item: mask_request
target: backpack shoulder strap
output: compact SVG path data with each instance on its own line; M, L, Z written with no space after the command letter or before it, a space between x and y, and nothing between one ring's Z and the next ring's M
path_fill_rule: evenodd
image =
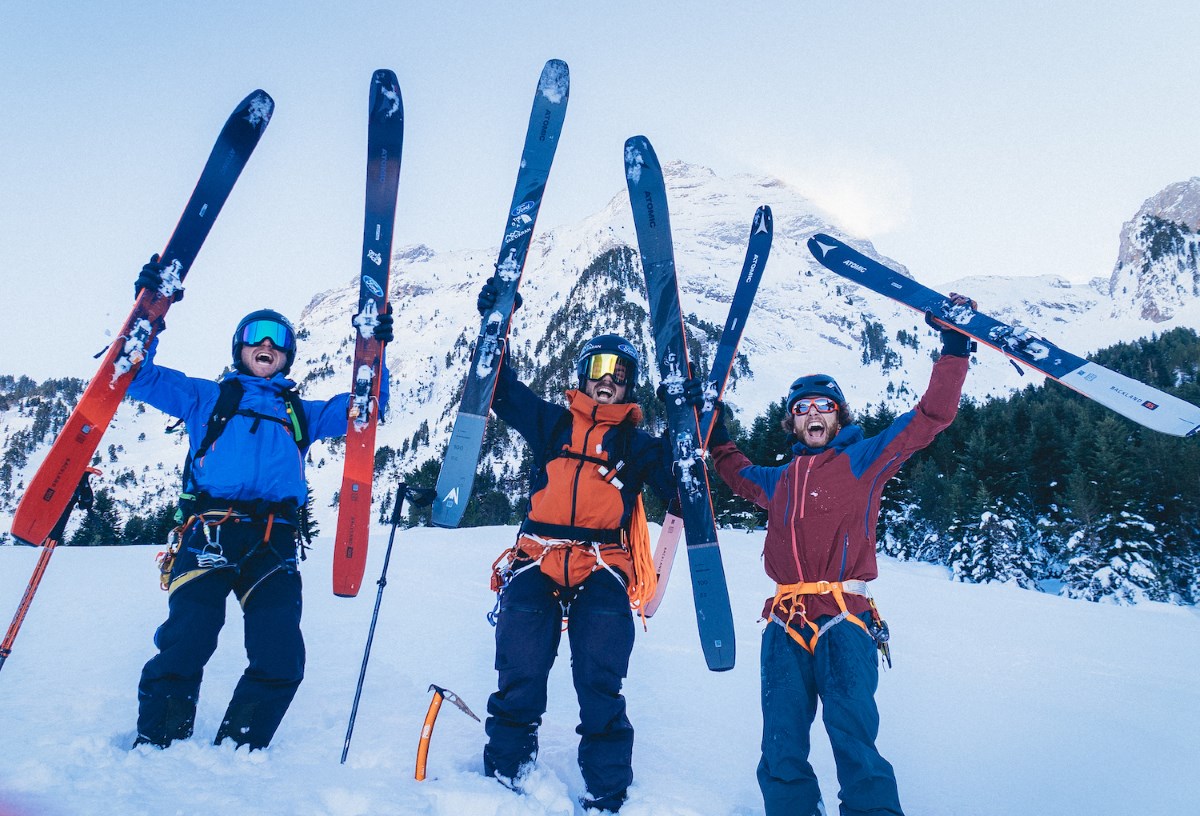
M301 397L295 389L286 389L282 395L286 405L294 439L302 452L306 451L312 442L310 437L307 418Z
M195 458L200 458L204 456L215 441L223 432L229 421L237 412L244 392L244 386L238 378L234 377L219 381L220 391L207 425L205 434L195 454Z

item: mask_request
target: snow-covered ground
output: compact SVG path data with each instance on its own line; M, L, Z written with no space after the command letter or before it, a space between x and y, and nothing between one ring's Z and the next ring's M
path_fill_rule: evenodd
M579 813L580 776L575 764L576 713L565 643L551 678L551 705L541 731L542 752L527 795L517 796L481 775L482 726L444 705L432 741L426 782L413 781L415 753L431 682L451 688L481 716L494 684L488 565L513 539L512 527L457 531L421 529L399 531L348 762L338 764L387 538L374 538L364 588L358 599L337 599L330 591L330 541L322 538L305 564L308 676L269 750L253 753L209 744L244 661L236 603L203 687L195 738L165 750L128 750L134 736L137 676L166 607L151 548L61 548L55 554L0 680L0 816L231 814L504 816ZM907 813L928 816L1195 814L1200 795L1195 766L1200 753L1200 619L1195 610L1150 603L1131 608L1087 603L1002 586L953 584L942 568L884 560L874 592L892 628L895 666L881 677L882 751L895 765ZM763 533L724 532L723 550L739 636L738 665L727 674L708 673L699 650L683 553L662 610L638 636L626 689L637 739L628 816L746 816L763 812L753 770L758 758L758 610L771 589L759 563ZM7 623L39 554L29 547L0 547L0 614ZM837 785L827 741L819 725L814 760L831 814L836 813Z

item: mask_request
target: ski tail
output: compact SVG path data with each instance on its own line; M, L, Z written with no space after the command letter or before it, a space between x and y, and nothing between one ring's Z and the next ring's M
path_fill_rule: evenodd
M437 499L433 505L432 524L443 527L457 527L461 522L472 491L500 366L503 362L516 295L565 117L569 94L569 69L565 62L553 58L545 64L538 81L513 195L493 279L498 294L492 310L483 317L466 376L463 393L436 487Z
M65 508L117 410L167 312L209 232L273 114L274 102L266 92L258 89L241 101L224 125L180 219L159 258L166 266L160 290L143 289L94 375L24 493L14 516L12 531L17 538L34 545L42 544Z
M352 367L351 402L347 423L346 450L335 540L333 571L333 592L342 597L356 597L364 575L372 511L372 488L379 395L383 373L384 345L373 336L379 315L387 311L392 248L404 130L403 102L397 77L390 69L375 70L370 86L364 228L357 310L352 322L357 332Z
M0 669L12 652L14 643L55 549L62 541L71 514L77 507L86 511L92 508L94 495L90 483L91 476L101 474L98 469L87 467L70 501L48 536L43 547L28 584L4 638L0 643Z

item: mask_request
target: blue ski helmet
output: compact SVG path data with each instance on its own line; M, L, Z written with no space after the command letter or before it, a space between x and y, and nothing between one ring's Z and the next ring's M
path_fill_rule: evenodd
M612 375L615 383L627 385L625 401L631 401L633 388L636 384L640 368L640 356L632 344L624 338L614 334L606 334L595 337L584 344L577 357L575 363L579 389L583 390L591 373L593 379L598 379L605 374ZM624 362L627 371L623 381L618 381L613 370L605 362L611 362L614 358Z
M287 359L281 373L288 373L295 359L296 347L296 332L290 321L280 313L270 309L262 309L250 313L241 319L232 337L232 359L236 370L247 373L241 364L241 352L245 345L256 345L269 338L273 345L285 353Z
M847 402L843 393L834 379L828 375L820 374L813 374L800 377L791 384L786 406L789 412L796 401L803 397L816 396L827 397L834 400L840 408L846 408Z

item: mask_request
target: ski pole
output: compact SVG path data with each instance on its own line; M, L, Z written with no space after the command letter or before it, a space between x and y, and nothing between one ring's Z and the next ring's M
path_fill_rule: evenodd
M55 548L61 541L70 516L76 507L86 510L92 508L93 494L89 481L91 474L99 475L100 471L89 466L84 472L71 500L46 539L31 577L4 639L0 644L0 669L12 651L12 647Z
M397 528L402 520L402 505L406 496L412 506L425 506L431 504L435 496L434 490L427 488L412 488L401 482L397 488L397 493L390 522L391 528L380 579L377 582L378 590L357 684L341 757L341 764L345 763L347 757L361 695L374 634L379 612L394 540Z
M435 722L443 700L449 701L477 722L482 722L454 692L431 683L428 690L434 692L423 725L419 743L416 761L415 776L416 781L424 781L429 746Z

